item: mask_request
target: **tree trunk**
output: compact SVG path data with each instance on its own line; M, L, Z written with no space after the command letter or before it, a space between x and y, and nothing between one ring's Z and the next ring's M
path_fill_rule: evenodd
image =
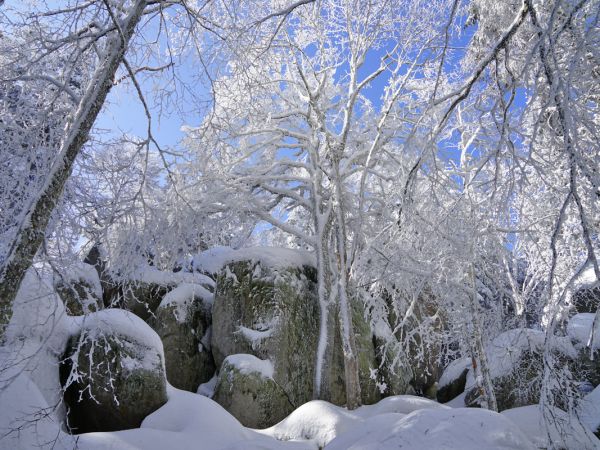
M147 4L147 0L137 0L131 8L129 15L120 22L120 31L113 31L106 42L104 59L94 74L78 106L61 146L59 157L48 177L48 181L32 204L23 221L4 265L1 270L0 281L0 344L4 341L6 328L12 316L12 305L25 274L43 242L50 217L62 194L65 185L72 171L74 161L82 148L112 86L115 74L124 57L129 42Z

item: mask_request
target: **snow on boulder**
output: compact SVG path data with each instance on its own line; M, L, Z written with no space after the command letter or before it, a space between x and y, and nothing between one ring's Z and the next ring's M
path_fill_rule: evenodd
M455 398L459 395L464 392L467 378L467 374L472 367L472 363L470 358L461 358L451 362L445 369L438 383L437 395L437 400L442 403L445 403Z
M314 255L310 252L294 249L271 247L255 247L236 249L229 247L222 246L209 249L194 256L191 261L191 270L215 275L226 265L232 263L243 261L250 261L274 268L301 268L304 266L309 266L313 267L316 265Z
M103 306L103 296L101 283L97 272L94 266L78 261L63 269L59 275L55 275L54 284L55 289L62 299L69 314L74 315L81 315L100 310Z
M167 399L163 349L160 338L143 320L126 311L115 309L106 309L83 317L80 332L69 340L61 370L61 380L65 388L64 400L68 408L68 423L74 433L80 433L94 431L111 431L139 427L143 419L165 403Z
M294 409L294 405L290 401L286 393L273 378L273 364L268 360L262 360L252 355L246 354L229 355L224 361L219 371L213 399L228 411L244 425L253 428L264 428L280 421Z
M372 417L349 431L340 435L326 446L325 450L362 450L366 449L389 450L401 448L412 449L477 450L483 449L490 450L534 450L534 446L514 423L497 413L480 409L466 409L434 408L415 411L403 417L393 414L388 414Z
M538 403L543 371L543 356L545 336L544 332L537 330L520 328L507 331L496 337L486 348L486 353L499 411L506 409ZM553 350L557 357L566 363L577 359L577 352L568 337L557 337L553 346ZM477 406L479 402L479 390L476 385L473 370L467 374L465 404L469 406Z
M211 349L211 331L213 294L200 284L183 283L165 295L155 313L155 316L148 321L161 338L164 348L167 378L172 385L180 389L195 392L200 384L205 383L213 377L215 370Z
M501 414L511 420L532 442L538 448L576 449L579 450L591 450L600 448L600 442L592 433L585 424L580 423L578 419L574 414L570 416L565 412L557 408L553 408L549 410L547 415L549 420L547 428L544 424L543 415L539 405L530 405L506 410L501 413ZM553 446L549 447L548 438L551 438Z

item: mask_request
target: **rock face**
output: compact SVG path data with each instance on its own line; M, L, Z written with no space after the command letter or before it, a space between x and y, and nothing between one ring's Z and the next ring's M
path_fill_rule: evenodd
M150 323L162 340L164 348L167 378L172 385L180 389L195 392L200 384L209 381L214 374L215 366L211 350L211 317L213 294L200 285L194 284L182 284L165 296Z
M254 355L260 359L272 361L274 366L273 380L282 387L295 407L312 399L314 372L314 366L319 328L318 318L319 314L316 292L316 270L308 265L301 268L282 268L265 266L259 262L240 261L226 265L218 276L213 313L212 351L216 364L219 368L227 356L241 353Z
M81 315L98 311L103 308L102 295L102 289L98 275L94 267L85 263L78 263L72 265L65 270L65 273L54 281L54 288L61 298L69 315Z
M126 311L110 309L88 315L79 334L70 338L61 367L61 383L66 387L64 399L68 409L68 424L74 434L98 431L113 431L139 427L143 419L167 402L166 383L162 345L156 333L140 319Z
M284 389L273 380L273 364L267 360L261 360L252 355L244 354L230 355L223 361L217 382L213 399L225 408L245 426L253 428L265 428L282 420L293 411L294 407L288 398Z
M280 265L267 263L257 258L226 263L217 278L213 315L212 352L218 368L229 355L248 354L273 363L273 382L283 390L288 401L295 408L313 399L315 364L319 334L319 308L317 294L316 269L309 265ZM359 360L359 371L362 399L365 404L374 403L381 398L379 387L371 377L371 371L377 367L373 334L362 313L362 305L355 303L353 307L353 323ZM330 331L331 339L328 346L331 353L325 371L324 399L340 405L345 404L344 368L338 322L334 312L330 311L332 325ZM228 400L228 405L222 404L232 412L237 407ZM214 397L219 403L223 397L220 393ZM264 421L261 426L274 425ZM257 400L262 394L256 393Z

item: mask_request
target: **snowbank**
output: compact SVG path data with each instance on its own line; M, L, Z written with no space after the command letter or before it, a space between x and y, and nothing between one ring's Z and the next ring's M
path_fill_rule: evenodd
M198 254L192 258L191 264L192 270L207 273L216 273L225 265L233 262L249 260L255 262L259 262L266 266L274 268L300 268L305 265L314 267L316 265L314 255L306 251L285 248L269 247L258 247L244 248L235 250L230 247L215 247Z

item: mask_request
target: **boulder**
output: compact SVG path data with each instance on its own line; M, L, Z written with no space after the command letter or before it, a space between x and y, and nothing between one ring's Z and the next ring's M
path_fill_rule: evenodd
M262 360L248 354L229 355L221 365L213 399L228 411L244 425L251 428L265 428L281 421L295 409L284 390L273 378L274 366L269 360Z
M55 277L54 284L54 288L59 295L63 302L69 315L82 315L98 311L103 308L102 295L102 289L99 277L94 267L88 264L81 262L73 264L66 268L60 275Z
M543 374L543 357L545 333L538 330L521 328L507 331L495 338L486 348L486 352L495 395L499 411L539 403L541 385ZM567 364L578 356L568 337L557 337L553 350L557 358ZM480 406L480 398L473 370L467 373L465 406Z
M115 309L108 309L89 314L83 322L80 332L69 340L61 368L61 381L65 389L64 400L68 410L67 420L70 430L75 434L99 431L113 431L139 427L145 417L166 403L167 397L163 350L160 338L144 321L129 312Z
M261 359L273 361L274 369L273 379L284 389L293 405L298 406L312 399L314 374L314 364L319 333L319 311L316 290L316 270L310 266L281 267L258 261L247 260L228 263L218 275L213 312L212 350L216 365L220 366L227 356L235 354L251 354Z
M208 381L214 376L215 366L211 350L211 317L213 294L202 286L197 284L183 283L167 294L163 299L150 323L161 339L164 347L167 378L174 387L196 393L199 385Z

